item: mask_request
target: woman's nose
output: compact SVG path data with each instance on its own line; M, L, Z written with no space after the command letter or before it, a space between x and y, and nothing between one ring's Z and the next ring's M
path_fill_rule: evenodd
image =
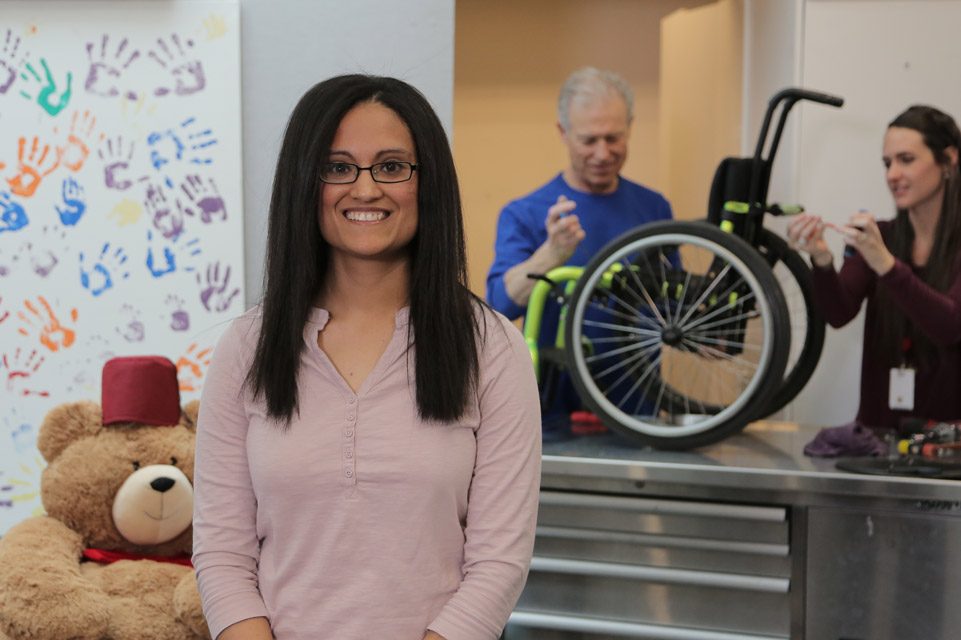
M375 181L370 171L360 171L356 180L353 184L352 193L359 198L375 198L380 197L381 193L380 183Z

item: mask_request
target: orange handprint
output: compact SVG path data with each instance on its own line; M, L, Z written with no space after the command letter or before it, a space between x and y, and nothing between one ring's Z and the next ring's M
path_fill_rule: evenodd
M204 375L207 367L210 363L210 358L208 357L212 350L211 348L207 348L193 354L198 345L195 343L190 345L185 355L179 358L176 366L178 374L179 386L180 391L195 391L199 390L199 381Z
M75 340L76 334L72 329L62 326L46 299L42 296L37 296L38 300L46 312L46 319L30 301L24 301L24 306L33 316L28 315L23 311L18 312L18 318L28 326L17 329L20 334L26 336L30 336L30 329L34 328L37 322L41 324L39 339L42 345L54 352L62 348L69 348ZM76 322L78 315L76 308L70 311L71 319Z
M39 138L35 135L28 155L25 159L26 137L19 137L18 167L19 173L11 179L6 179L13 193L25 197L33 196L43 177L47 176L59 166L59 153L51 154L49 145L44 144L41 150ZM48 168L44 169L45 162L52 163Z
M86 109L78 126L79 109L73 115L66 145L57 148L57 153L60 164L72 171L78 171L83 165L89 154L89 148L84 140L89 139L96 123L96 118ZM54 132L58 132L55 127Z

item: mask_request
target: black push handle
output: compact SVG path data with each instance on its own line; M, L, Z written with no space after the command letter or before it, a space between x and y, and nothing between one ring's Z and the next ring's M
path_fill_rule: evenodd
M788 88L775 95L770 101L771 105L775 105L780 101L785 99L804 100L808 100L828 105L834 107L841 107L844 103L844 99L838 96L799 88Z

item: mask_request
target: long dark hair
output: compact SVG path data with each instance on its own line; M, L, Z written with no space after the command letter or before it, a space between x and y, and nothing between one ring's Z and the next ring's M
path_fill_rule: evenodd
M961 152L961 132L952 117L933 107L915 104L899 115L887 126L916 130L922 135L924 144L932 151L935 160L945 171L946 175L941 213L936 227L933 247L923 271L923 280L935 290L945 292L950 286L958 269L961 250L961 174L958 164L946 152L951 146ZM929 364L937 361L939 351L934 343L914 327L883 288L878 286L875 292L876 312L873 317L879 352L885 354L890 366L901 364L903 339L909 339L912 363ZM914 233L907 210L899 209L896 215L892 231L885 242L889 250L898 259L911 264Z
M288 426L298 407L297 383L304 343L303 332L312 307L327 275L329 246L320 233L318 208L323 184L319 179L319 165L326 161L340 121L356 105L367 102L379 103L393 110L409 128L416 147L418 227L410 246L411 269L408 338L415 348L416 403L420 416L426 420L451 421L463 415L478 379L478 322L474 305L487 306L469 291L461 201L451 149L443 126L424 96L414 87L398 79L357 74L338 76L319 83L306 92L291 113L279 156L270 201L261 331L246 383L255 398L264 398L268 416Z

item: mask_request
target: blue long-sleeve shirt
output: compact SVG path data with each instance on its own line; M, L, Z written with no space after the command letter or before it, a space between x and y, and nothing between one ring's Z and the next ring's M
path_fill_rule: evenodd
M621 177L614 193L599 195L586 193L570 188L559 173L555 178L533 192L507 204L500 213L495 244L495 258L487 277L487 300L491 306L509 318L515 319L526 314L526 307L517 304L509 298L504 285L504 274L512 267L528 259L548 239L545 226L548 210L561 195L576 203L575 212L585 233L585 238L567 262L567 266L584 266L599 250L616 237L640 225L655 221L673 219L670 204L661 194ZM544 415L570 412L579 408L581 404L565 376L559 382L559 387L550 405L544 407ZM549 301L544 310L539 340L540 345L554 345L558 326L559 307Z

